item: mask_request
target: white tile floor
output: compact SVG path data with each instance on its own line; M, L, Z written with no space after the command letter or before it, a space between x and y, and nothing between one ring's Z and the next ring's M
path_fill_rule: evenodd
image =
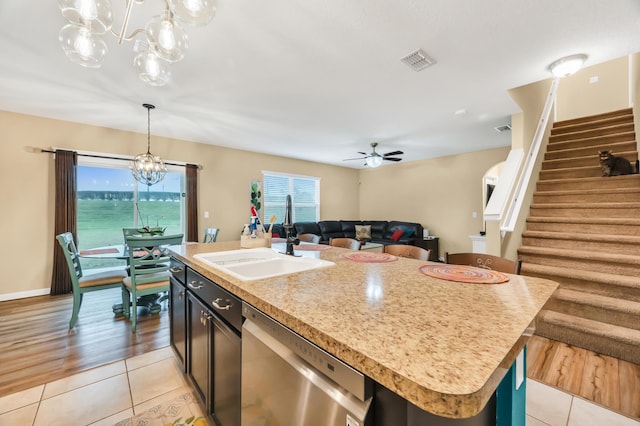
M167 347L152 352L77 374L73 376L0 398L0 426L45 425L78 426L82 425L107 426L145 411L160 402L170 400L185 392L192 390L176 363L172 350ZM640 426L639 422L603 408L580 398L532 380L527 380L527 426Z
M125 360L100 367L40 386L0 398L0 426L44 425L77 426L83 425L104 426L111 425L147 410L160 402L168 401L192 389L184 377L176 362L172 351L168 346L161 349Z
M601 407L584 399L532 380L527 379L527 426L640 426L640 422Z

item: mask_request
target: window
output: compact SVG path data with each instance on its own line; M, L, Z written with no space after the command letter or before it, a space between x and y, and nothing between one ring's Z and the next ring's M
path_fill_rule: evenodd
M77 170L77 192L78 246L79 250L103 246L123 244L124 240L122 228L138 228L146 225L166 227L165 234L185 233L185 171L183 167L175 166L168 166L168 171L163 180L155 185L149 187L136 181L131 174L128 161L105 159L79 156ZM83 268L87 269L122 266L122 262L114 259L83 259Z
M271 216L275 214L278 223L282 223L284 219L286 196L290 194L292 198L292 222L315 222L319 221L320 202L320 179L316 177L283 174L279 173L265 171L263 174L263 187L264 219L267 223Z

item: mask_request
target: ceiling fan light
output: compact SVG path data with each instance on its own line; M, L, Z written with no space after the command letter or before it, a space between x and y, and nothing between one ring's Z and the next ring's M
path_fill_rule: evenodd
M146 25L145 30L148 42L156 55L165 60L171 62L176 62L182 60L185 52L188 47L188 37L180 24L172 18L171 12L167 11L164 15L160 15L155 17Z
M577 54L558 59L549 65L548 69L554 77L562 78L560 77L566 77L573 74L583 67L583 65L587 58L587 55L583 54Z
M151 51L145 50L137 55L134 60L134 67L140 79L151 86L163 86L167 84L170 78L171 74L169 67L169 63L159 57Z
M73 62L87 68L100 68L108 51L107 45L100 35L94 34L86 27L73 24L68 24L62 28L59 34L59 40L66 55Z
M213 18L217 9L217 4L216 0L169 0L169 7L176 17L186 24L198 26L208 24Z
M369 167L374 168L378 167L382 164L383 160L382 156L375 154L377 155L372 155L368 156L365 160L366 165Z
M92 33L99 34L103 34L111 29L113 21L113 14L111 5L109 0L59 0L58 4L62 14L70 23L76 24L90 28Z

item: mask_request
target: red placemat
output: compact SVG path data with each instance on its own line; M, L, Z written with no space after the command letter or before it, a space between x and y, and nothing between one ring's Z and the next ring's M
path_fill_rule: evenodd
M436 278L452 281L466 283L493 284L505 283L509 281L509 277L505 274L496 271L464 265L443 264L439 265L423 265L418 269L422 274Z
M102 249L93 249L83 250L79 253L81 256L92 255L106 254L113 253L117 253L120 251L116 248L104 248Z
M331 249L331 246L327 245L309 243L311 244L302 244L294 246L295 251L321 251Z
M398 258L395 256L385 253L378 253L363 251L353 251L355 252L341 254L341 257L345 259L357 262L366 263L384 263L396 261Z

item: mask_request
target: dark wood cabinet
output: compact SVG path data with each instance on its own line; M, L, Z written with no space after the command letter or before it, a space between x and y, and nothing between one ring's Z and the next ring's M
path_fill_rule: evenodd
M239 426L241 409L241 330L242 325L241 300L220 287L214 282L187 267L186 278L186 310L183 333L186 338L186 373L202 401L207 413L213 419L212 423L221 426ZM176 302L180 300L180 293L172 295ZM178 340L180 333L176 330L174 340ZM179 321L179 316L176 312L177 320L171 315L172 321ZM176 322L172 327L177 330L180 325Z
M428 239L417 239L415 245L417 246L431 251L429 261L439 261L439 242L438 244L439 238L437 237L432 237Z
M170 282L169 305L170 331L170 343L184 373L186 373L187 339L186 312L187 303L185 282L186 272L186 266L180 262L172 258L170 270L171 272Z
M186 372L186 349L187 345L186 308L187 304L186 297L186 288L174 278L171 276L170 283L169 312L170 318L170 342L176 356L182 368L183 372Z
M211 412L211 357L213 353L213 340L211 334L211 323L209 320L211 313L197 298L188 292L188 326L189 330L188 345L188 374L192 383L196 389L209 413Z

